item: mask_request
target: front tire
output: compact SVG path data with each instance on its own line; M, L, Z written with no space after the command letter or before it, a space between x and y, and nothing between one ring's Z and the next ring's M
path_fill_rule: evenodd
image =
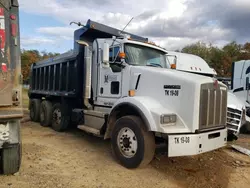
M150 163L154 156L155 150L155 138L153 133L145 130L143 125L143 121L138 117L134 116L126 116L118 119L112 132L111 140L111 144L113 153L120 163L127 168L134 168L141 167L145 166Z

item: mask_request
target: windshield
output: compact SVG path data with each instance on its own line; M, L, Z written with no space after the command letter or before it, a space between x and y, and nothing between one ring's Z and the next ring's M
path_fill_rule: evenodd
M169 68L169 66L166 60L165 53L159 50L148 47L135 44L130 44L126 43L124 49L125 47L125 52L126 56L125 60L127 64L138 66L152 66L165 68Z

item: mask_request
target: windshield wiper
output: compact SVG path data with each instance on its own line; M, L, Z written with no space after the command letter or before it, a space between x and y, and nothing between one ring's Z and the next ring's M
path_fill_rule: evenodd
M162 65L155 63L151 63L146 65L147 66L159 67L163 68Z

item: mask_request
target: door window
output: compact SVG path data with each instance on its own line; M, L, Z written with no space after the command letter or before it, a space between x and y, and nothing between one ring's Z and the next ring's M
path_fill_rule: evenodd
M120 51L120 47L118 46L114 46L116 47L111 47L109 50L109 56L110 66L112 70L112 72L121 72L122 68L120 64L114 62L119 61L118 58L118 54Z

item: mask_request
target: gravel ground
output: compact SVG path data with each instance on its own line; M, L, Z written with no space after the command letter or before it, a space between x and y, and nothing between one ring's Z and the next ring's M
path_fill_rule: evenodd
M209 188L226 187L233 188L235 187L248 188L250 183L250 157L233 150L229 146L225 148L215 151L192 157L186 157L168 158L162 155L157 155L150 165L142 169L129 170L124 168L116 162L112 156L109 141L103 141L102 139L91 136L81 131L75 130L65 133L58 133L49 128L45 128L36 123L28 122L22 124L23 155L21 168L19 173L11 176L0 176L0 188L4 188L8 187L13 188L41 188L39 187L57 188L106 187L142 187L146 188L159 187L169 187L184 188L188 187L197 188ZM244 136L236 142L245 145L250 143L250 136Z

